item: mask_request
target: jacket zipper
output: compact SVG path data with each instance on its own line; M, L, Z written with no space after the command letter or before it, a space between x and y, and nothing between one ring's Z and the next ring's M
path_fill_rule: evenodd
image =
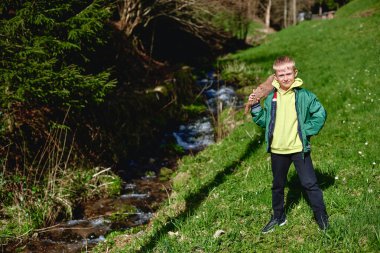
M297 116L297 128L298 132L302 145L302 156L304 159L304 155L305 151L303 138L301 128L300 121L300 117L298 108L297 104L299 103L297 103L298 97L298 92L295 88L294 92L295 90L295 105Z
M269 124L269 128L268 135L269 133L268 139L268 143L267 152L270 152L270 149L273 137L273 133L275 124L275 120L277 107L277 91L274 91L273 97L271 103L271 120Z

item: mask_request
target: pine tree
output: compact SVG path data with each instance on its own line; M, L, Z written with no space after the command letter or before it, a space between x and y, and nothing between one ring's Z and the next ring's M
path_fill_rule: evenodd
M17 102L33 107L38 105L83 107L91 103L97 103L102 101L104 97L114 84L110 79L110 72L106 70L98 73L88 73L89 57L100 44L105 43L106 37L105 30L105 24L110 15L109 10L102 5L101 1L64 1L60 0L50 1L38 0L40 1L19 1L19 3L3 3L0 10L3 17L0 21L0 95L1 105L4 110L10 110L13 104Z
M111 71L105 67L96 65L92 61L97 53L98 48L109 42L110 30L106 27L111 13L103 1L97 0L49 0L21 1L6 1L0 3L0 152L0 156L7 157L7 161L0 160L5 167L16 169L34 158L40 148L49 137L49 126L56 124L62 124L63 116L69 110L80 119L80 112L87 108L103 102L105 97L115 85L115 81L111 78ZM76 124L84 124L84 122L76 122Z

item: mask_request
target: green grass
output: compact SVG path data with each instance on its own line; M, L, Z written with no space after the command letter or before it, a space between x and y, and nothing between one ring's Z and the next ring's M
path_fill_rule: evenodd
M337 17L353 17L366 16L374 14L379 15L380 7L380 1L376 0L355 0L350 3L350 4L339 10L336 14Z
M180 162L179 169L173 179L173 192L167 203L163 206L143 233L133 235L134 230L127 231L130 235L115 234L107 238L108 243L98 246L99 252L113 244L112 252L283 252L380 252L380 178L379 167L380 81L380 28L380 16L376 13L372 15L345 15L337 19L305 22L270 36L265 44L230 56L228 60L242 62L262 71L261 76L265 77L271 72L271 64L277 56L286 54L294 57L305 86L316 94L328 112L328 119L322 132L312 140L313 148L312 156L330 217L331 228L326 234L319 231L300 186L294 167L290 170L286 192L288 224L267 235L260 234L260 230L268 221L271 211L271 174L269 156L265 151L262 135L263 131L253 124L249 118L239 114L246 122L239 126L223 141L208 148L194 157L184 157ZM216 238L212 237L219 228L226 233ZM352 7L360 1L354 1Z

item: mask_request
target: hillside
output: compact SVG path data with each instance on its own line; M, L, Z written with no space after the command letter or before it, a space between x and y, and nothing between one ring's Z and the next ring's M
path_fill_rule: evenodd
M259 231L268 221L271 210L271 174L269 157L263 144L263 131L253 124L249 116L239 114L244 123L238 127L223 141L208 148L194 157L184 157L173 180L173 192L168 201L155 216L150 225L141 233L135 230L113 234L107 238L107 242L98 247L99 253L111 247L111 252L264 252L280 251L301 252L374 252L380 250L380 216L379 195L380 191L379 154L380 146L378 140L380 112L380 71L379 67L380 13L377 1L354 1L339 11L336 19L305 22L272 35L260 46L229 56L227 60L240 61L259 71L262 78L271 73L271 64L277 56L286 54L294 57L306 88L316 93L328 113L328 119L322 132L312 140L314 164L330 217L331 227L327 233L320 232L312 217L312 212L306 201L294 169L290 170L286 192L288 224L264 236ZM214 236L218 230L223 230L218 236Z

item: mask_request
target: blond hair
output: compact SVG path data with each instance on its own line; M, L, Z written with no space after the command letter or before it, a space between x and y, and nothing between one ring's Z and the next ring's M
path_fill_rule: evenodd
M276 59L273 64L273 69L275 72L281 69L291 69L295 71L296 71L295 61L291 58L287 56L281 56Z

